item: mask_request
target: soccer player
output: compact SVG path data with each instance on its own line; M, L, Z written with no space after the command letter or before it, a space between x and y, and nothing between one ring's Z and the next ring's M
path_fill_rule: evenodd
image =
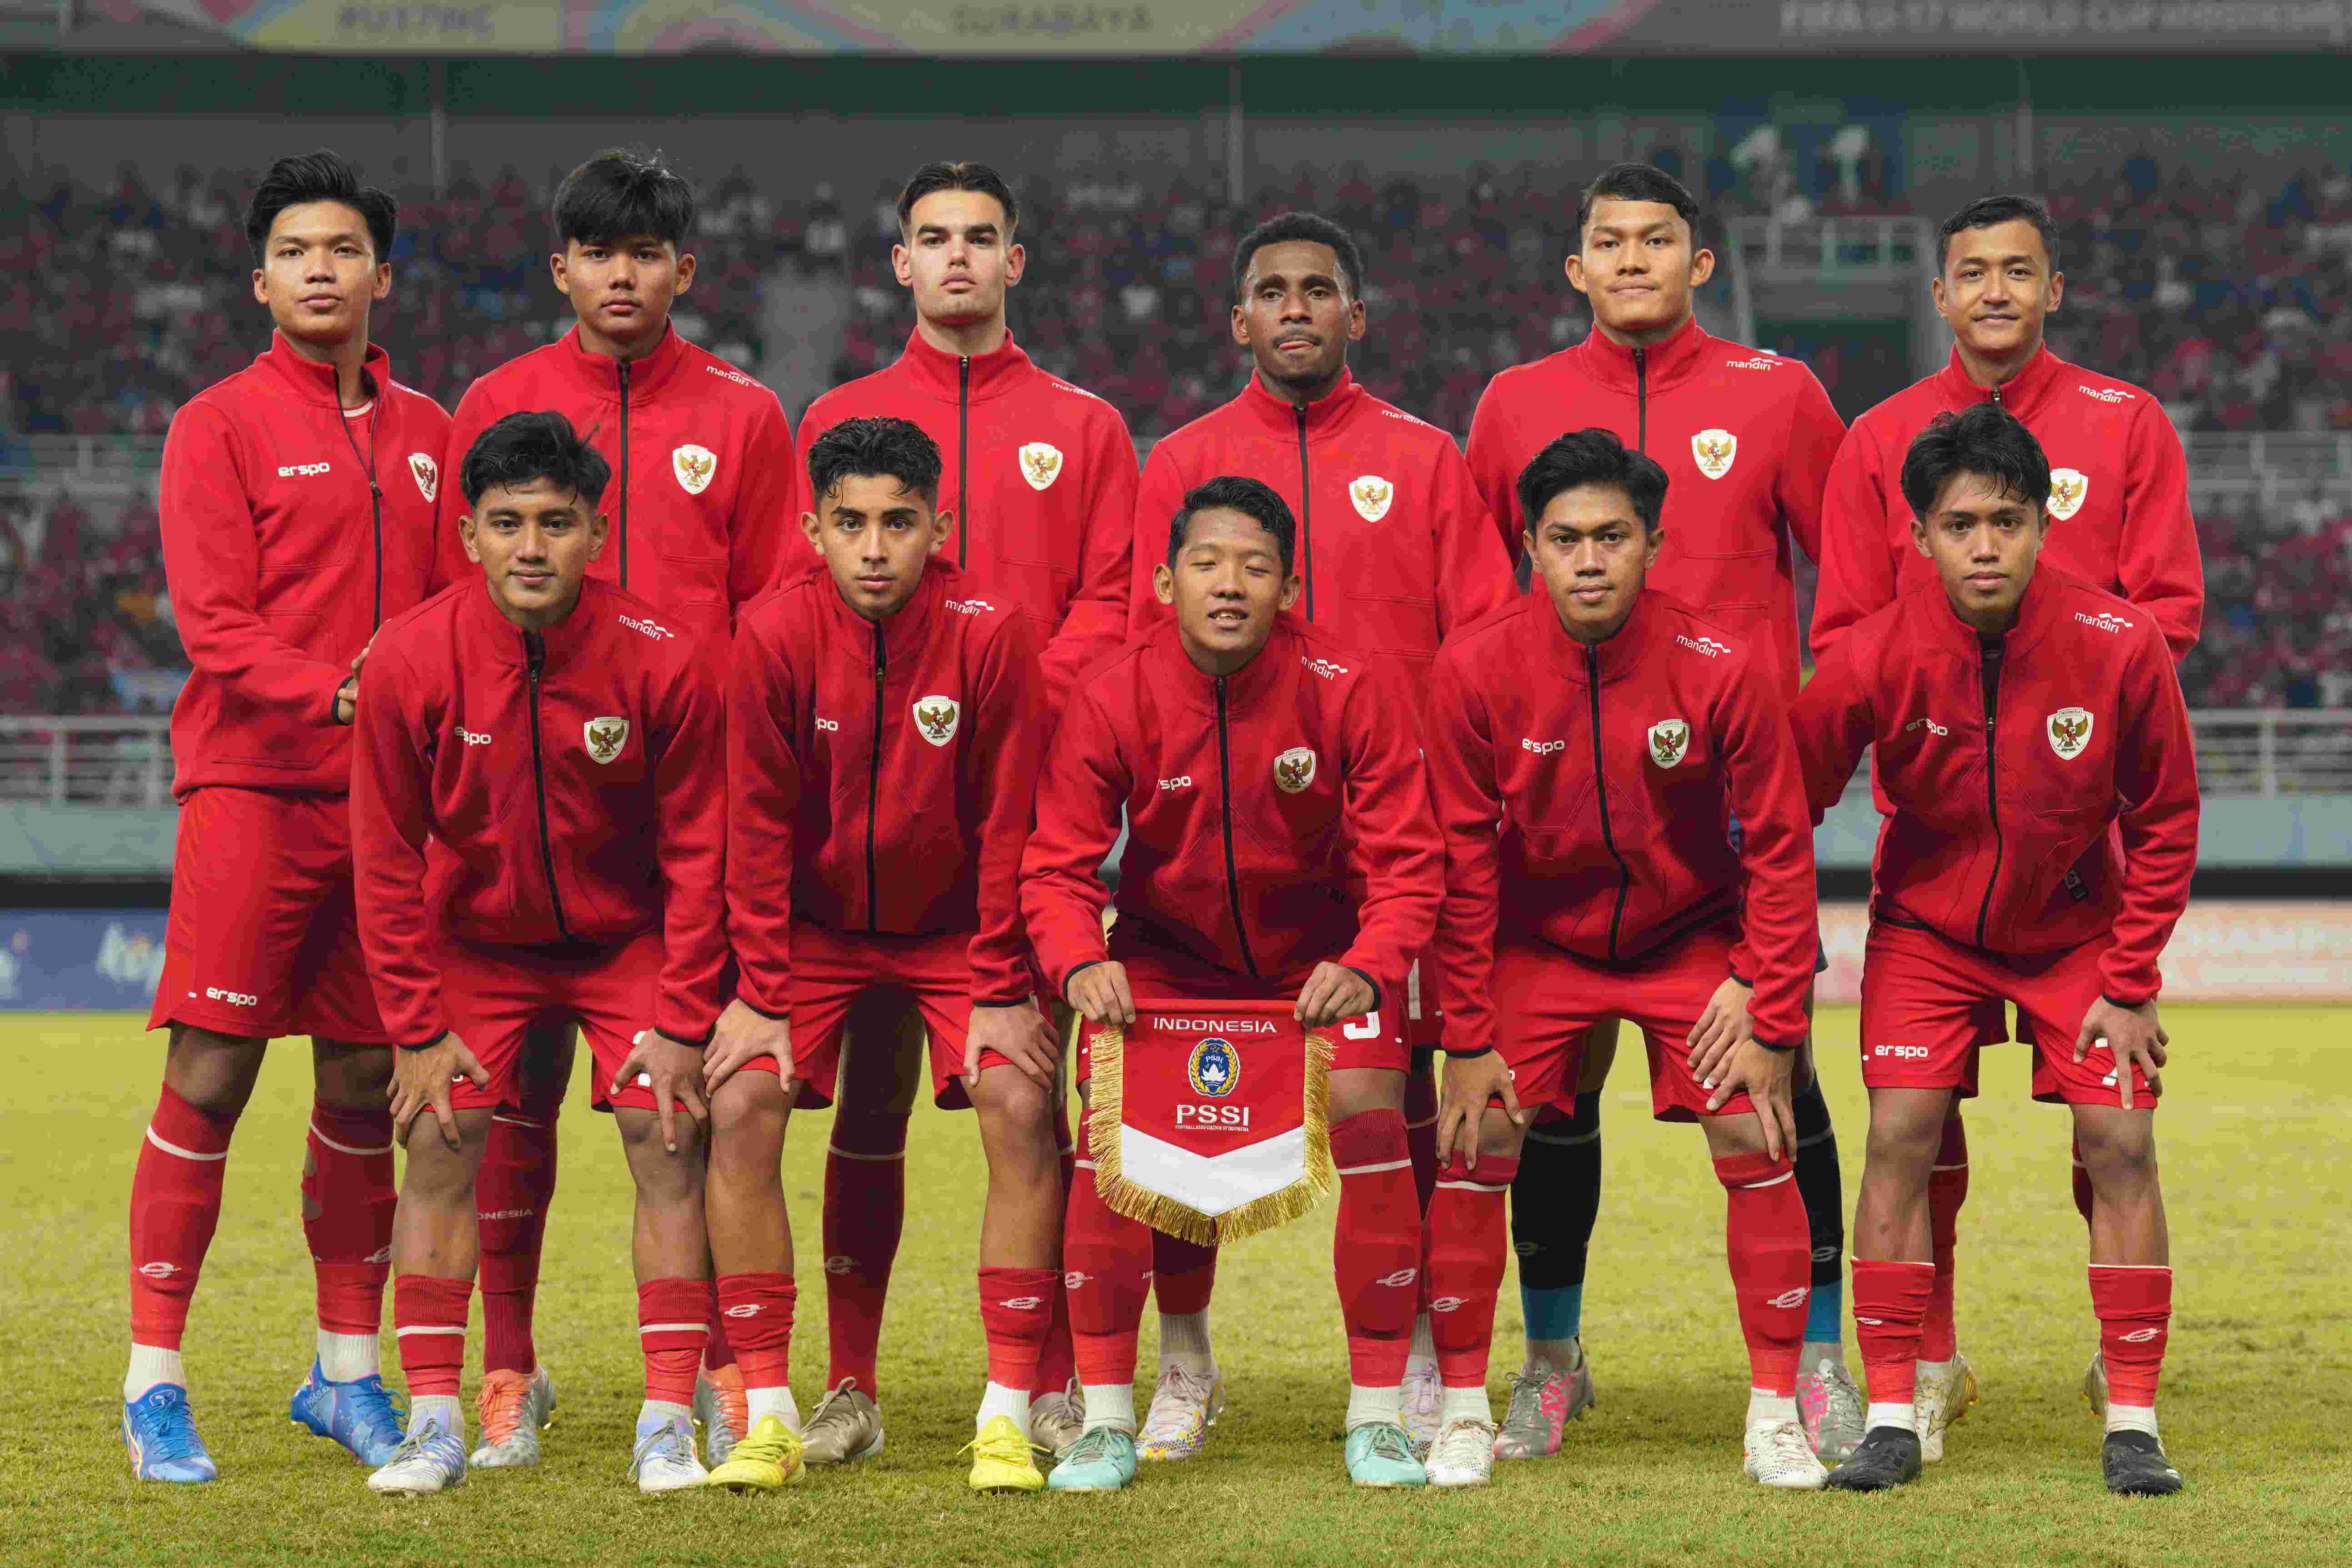
M597 153L567 174L554 195L551 278L576 317L565 336L490 372L467 391L456 412L446 465L454 470L478 435L509 412L560 411L597 447L615 473L608 508L614 536L589 571L649 602L664 628L712 645L721 659L736 613L779 577L801 507L792 431L772 392L676 331L670 312L694 281L695 189L656 153L614 149ZM499 1109L480 1172L484 1378L479 1396L480 1444L471 1462L484 1467L535 1464L554 1388L537 1357L532 1328L541 1245L557 1173L556 1115L572 1075L573 1038L567 1027L525 1052L519 1103ZM743 1385L714 1303L705 1378L698 1382L695 1402L711 1463L720 1461L745 1425ZM459 537L464 497L444 496L437 542L440 583L470 582L476 574Z
M2158 957L2188 900L2200 813L2192 733L2160 622L2042 555L2052 537L2053 470L2026 426L1985 399L1938 416L1908 445L1899 475L1917 550L1937 574L1843 631L1796 705L1795 730L1814 813L1833 803L1866 747L1891 812L1879 835L1860 1037L1873 1125L1854 1224L1853 1300L1870 1396L1866 1437L1829 1484L1873 1491L1915 1479L1922 1458L1914 1380L1935 1279L1931 1178L1952 1098L1973 1090L1985 1006L2013 1003L2031 1029L2034 1098L2067 1105L2092 1194L2089 1282L2108 1385L2102 1468L2112 1492L2168 1494L2182 1485L2159 1443L2154 1403L2170 1317L2171 1280L2152 1124L2168 1038L2157 1012Z
M1442 891L1442 850L1429 813L1412 707L1397 672L1281 612L1299 600L1298 526L1280 495L1255 479L1223 475L1190 490L1173 514L1153 592L1175 615L1094 670L1067 703L1037 794L1036 819L1023 868L1023 907L1040 964L1071 1007L1095 1025L1132 1023L1134 998L1291 1000L1307 1029L1339 1028L1328 1079L1329 1152L1340 1180L1334 1268L1350 1348L1346 1466L1359 1486L1420 1486L1427 1479L1400 1418L1421 1251L1421 1218L1405 1143L1402 1100L1409 1053L1394 1012L1414 954L1427 944ZM1150 1229L1105 1205L1083 1151L1064 1244L1087 1428L1048 1481L1056 1489L1118 1489L1134 1478L1137 1454L1132 1384L1139 1323L1153 1260ZM1129 829L1112 931L1103 929L1110 897L1097 871L1120 830L1122 809Z
M1001 594L1035 632L1050 699L1058 702L1083 669L1123 642L1136 461L1129 428L1112 405L1039 367L1022 351L1007 326L1007 296L1025 267L1017 196L1001 174L984 163L932 162L919 168L899 195L893 269L913 302L916 324L895 363L819 396L801 421L803 459L830 427L855 416L888 416L918 424L942 452L940 509L955 518L943 557L970 574L969 591ZM877 1342L905 1211L904 1151L916 1083L919 1019L900 998L877 991L853 1006L824 1177L824 1239L830 1353L826 1396L807 1429L809 1462L838 1462L879 1438ZM1079 1432L1066 1302L1057 1277L1054 1323L1041 1364L1032 1426L1041 1446L1062 1448ZM1065 1095L1053 1103L1063 1185L1071 1176Z
M646 601L587 575L606 539L607 463L560 413L508 415L476 439L456 476L469 508L459 527L479 576L442 591L381 637L360 712L352 810L362 931L375 993L398 1043L392 1113L408 1152L394 1226L394 1319L411 1408L405 1438L367 1484L379 1493L432 1494L462 1481L467 1469L458 1387L478 1244L475 1189L494 1109L513 1102L532 1020L554 1013L584 1026L596 1072L596 1108L613 1112L636 1191L634 1251L646 1387L628 1472L645 1493L701 1483L689 1405L707 1326L702 1064L725 965L723 698L713 649L667 630Z
M1366 392L1348 368L1349 346L1368 330L1362 253L1346 228L1311 213L1286 213L1244 235L1233 256L1231 333L1251 354L1252 374L1238 397L1156 443L1143 472L1136 513L1131 625L1139 633L1166 624L1171 613L1153 587L1165 553L1160 536L1192 489L1221 475L1248 476L1274 489L1298 521L1297 567L1302 588L1287 614L1325 627L1368 656L1398 662L1416 703L1441 639L1514 597L1509 562L1452 437ZM1197 1453L1222 1403L1222 1386L1210 1344L1207 1312L1214 1277L1214 1250L1155 1233L1154 1289L1160 1307L1161 1368L1139 1449L1145 1458L1180 1459ZM1434 1089L1429 1067L1443 1029L1434 971L1417 959L1390 1009L1403 1020L1412 1049L1404 1109L1419 1198L1425 1209L1434 1175ZM1434 1435L1439 1390L1423 1289L1405 1385L1405 1426L1422 1447Z
M877 990L914 1001L928 1032L935 1102L975 1109L989 1175L977 1281L990 1369L971 1450L972 1489L1035 1491L1045 1483L1032 1457L1032 1399L1057 1283L1063 1191L1053 1120L1060 1045L1038 1005L1019 911L1018 876L1049 719L1034 630L997 589L983 598L949 556L956 518L940 504L940 448L908 419L858 416L835 425L810 445L810 489L819 510L802 522L825 569L764 600L747 618L736 646L730 697L730 925L742 977L709 1068L716 1085L711 1228L726 1310L740 1317L766 1292L788 1317L793 1297L778 1166L789 1109L832 1103L845 1021L855 1000ZM797 1456L796 1418L779 1355L772 1385L748 1373L754 1422L745 1447ZM716 1479L776 1485L777 1471L753 1472L740 1448ZM843 1460L880 1451L878 1418L868 1436Z
M205 1482L217 1472L193 1423L180 1348L190 1303L219 1215L230 1139L274 1036L309 1034L315 1072L301 1207L318 1290L317 1360L290 1403L292 1418L374 1465L400 1441L401 1421L379 1377L378 1336L394 1195L387 1089L392 1040L370 989L351 895L348 735L366 649L377 627L423 597L446 416L429 399L393 381L385 353L369 340L371 307L389 291L396 206L331 151L274 163L247 210L254 294L276 324L268 352L181 408L167 437L159 497L164 559L174 615L193 670L174 707L172 741L181 811L164 966L149 1028L170 1028L161 1094L135 1164L129 1214L131 1342L121 1429L141 1479Z
M1663 468L1670 479L1661 547L1648 582L1736 636L1785 703L1798 691L1801 641L1794 593L1792 544L1820 560L1822 489L1844 427L1806 365L1710 335L1696 323L1692 296L1712 275L1716 259L1698 241L1699 205L1680 182L1652 165L1622 163L1605 170L1580 195L1577 247L1564 263L1569 284L1587 297L1594 324L1582 344L1498 374L1479 401L1467 452L1481 493L1512 541L1533 532L1534 518L1517 516L1517 488L1528 463L1566 429L1603 427ZM1591 1406L1594 1383L1580 1339L1582 1292L1601 1184L1601 1091L1615 1056L1618 1021L1602 1020L1582 1050L1572 1114L1540 1108L1525 1141L1512 1218L1527 1333L1526 1358L1504 1420L1502 1458L1538 1458L1557 1452L1563 1424ZM1798 1393L1810 1439L1833 1459L1860 1441L1862 1405L1842 1351L1843 1217L1837 1142L1808 1052L1796 1064L1797 1179L1811 1233L1811 1299Z
M2061 361L2043 345L2044 322L2063 299L2057 232L2044 206L2029 197L2001 195L1973 200L1941 225L1933 300L1955 338L1948 364L1861 416L1839 451L1824 501L1820 585L1811 638L1816 658L1825 657L1848 628L1936 574L1913 544L1914 514L1902 495L1898 474L1910 441L1937 415L1990 403L2021 419L2052 459L2050 562L2135 605L2157 624L2177 663L2194 645L2201 621L2204 589L2181 445L2157 398L2140 387ZM1941 1459L1947 1429L1977 1398L1976 1378L1958 1349L1953 1310L1953 1264L1958 1215L1968 1193L1969 1163L1959 1096L1955 1097L1929 1187L1937 1276L1923 1334L1918 1391L1923 1459ZM2074 1198L2087 1225L2092 1217L2091 1183L2079 1154L2074 1166ZM2084 1386L2095 1409L2105 1405L2104 1361L2094 1355ZM1982 1016L1987 1042L2007 1037L1997 1003Z
M1449 643L1433 669L1427 759L1446 852L1447 895L1438 930L1452 1032L1439 1138L1445 1160L1430 1216L1432 1292L1463 1305L1434 1319L1446 1408L1429 1467L1433 1485L1486 1484L1498 1450L1486 1385L1488 1344L1505 1253L1504 1195L1517 1174L1528 1108L1571 1101L1585 1031L1601 1016L1626 1017L1645 1033L1656 1119L1699 1122L1727 1202L1727 1244L1738 1311L1751 1361L1744 1470L1769 1488L1818 1489L1827 1473L1809 1446L1795 1402L1809 1272L1807 1215L1793 1182L1791 1084L1818 941L1810 827L1776 668L1731 632L1644 584L1669 541L1660 522L1670 485L1663 467L1596 427L1559 437L1523 472L1517 499L1542 591ZM1727 811L1744 825L1738 850L1721 830ZM1690 1056L1713 1046L1721 1059L1702 1075Z

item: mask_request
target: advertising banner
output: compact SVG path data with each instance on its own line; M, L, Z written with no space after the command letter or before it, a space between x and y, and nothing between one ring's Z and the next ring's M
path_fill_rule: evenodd
M145 1014L151 1007L163 967L165 916L162 910L88 911L0 910L0 1011L121 1010Z

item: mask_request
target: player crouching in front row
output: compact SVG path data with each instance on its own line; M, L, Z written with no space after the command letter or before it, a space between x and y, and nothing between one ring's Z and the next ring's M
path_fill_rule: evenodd
M1175 515L1153 588L1175 616L1095 669L1074 691L1047 760L1023 875L1023 905L1041 965L1074 1009L1096 1026L1134 1024L1138 996L1189 1004L1295 1000L1293 1017L1310 1030L1337 1029L1327 1100L1331 1161L1340 1177L1335 1261L1351 1365L1346 1461L1357 1485L1420 1486L1427 1478L1401 1422L1402 1384L1416 1306L1422 1230L1402 1108L1409 1059L1399 1005L1410 960L1429 940L1442 893L1442 850L1429 810L1411 699L1391 676L1306 624L1277 618L1297 598L1294 517L1279 495L1257 479L1223 476L1192 489ZM1153 1258L1150 1230L1104 1204L1085 1144L1068 1206L1066 1279L1087 1426L1052 1474L1055 1489L1117 1489L1135 1476L1134 1373L1137 1333ZM1108 893L1097 872L1119 833L1122 808L1129 826L1113 931L1104 936ZM1076 1074L1086 1092L1091 1062L1082 1054Z
M1433 1319L1447 1414L1429 1461L1433 1483L1477 1485L1490 1478L1496 1436L1484 1384L1507 1235L1505 1214L1529 1106L1572 1101L1584 1032L1602 1017L1624 1018L1645 1033L1656 1119L1700 1122L1727 1200L1730 1273L1752 1370L1744 1451L1747 1474L1771 1488L1819 1489L1827 1476L1805 1440L1794 1398L1809 1291L1810 1228L1792 1172L1791 1077L1817 947L1813 862L1801 779L1776 683L1744 646L1643 582L1661 545L1666 473L1603 429L1561 436L1528 465L1517 484L1529 552L1544 588L1452 639L1433 667L1427 757L1446 850L1446 895L1438 934L1452 1030L1439 1128L1443 1163L1429 1220L1432 1297L1463 1304ZM1720 1063L1703 1082L1690 1063L1701 1051ZM1741 849L1726 842L1727 813L1744 826Z
M633 595L584 578L605 537L606 463L558 414L519 412L493 424L467 451L459 476L469 510L460 524L468 558L483 570L394 622L376 637L359 711L352 805L358 908L373 984L399 1050L392 1112L409 1152L394 1229L394 1320L412 1407L404 1441L368 1484L380 1493L435 1493L463 1479L467 1468L457 1390L478 1246L475 1187L493 1110L514 1100L527 1030L541 1016L567 1016L583 1026L597 1070L597 1107L614 1111L635 1187L635 1259L646 1386L629 1473L647 1493L700 1482L688 1405L707 1330L700 1048L716 1019L726 945L720 882L725 834L721 693L717 669Z
M808 458L814 510L801 524L827 569L760 602L738 628L729 702L730 760L728 912L741 978L710 1054L714 1127L709 1207L722 1308L744 1369L752 1430L712 1476L715 1484L760 1490L798 1479L803 1458L782 1356L794 1289L779 1163L790 1108L833 1103L847 1015L863 995L884 988L910 994L927 1028L936 1102L975 1107L989 1175L977 1279L990 1366L969 1479L973 1489L1035 1491L1045 1482L1032 1456L1031 1405L1059 1266L1062 1190L1053 1107L1059 1045L1039 1009L1020 917L1018 879L1047 721L1036 646L1023 612L980 596L941 550L956 520L936 506L942 455L919 426L892 416L845 419L813 442ZM880 1451L884 1433L871 1394L845 1379L811 1420L847 1437L832 1457L847 1460Z
M1862 994L1861 1041L1873 1122L1853 1230L1853 1300L1870 1391L1865 1438L1829 1483L1853 1491L1897 1487L1920 1474L1914 1410L1915 1363L1933 1279L1928 1182L1951 1098L1976 1092L1977 1015L1986 1004L2014 1003L2035 1039L2034 1098L2068 1104L2094 1192L2088 1280L2110 1387L2102 1467L2113 1492L2169 1494L2182 1484L2159 1444L2153 1404L2171 1314L2168 1237L2154 1152L2153 1111L2168 1039L2157 1016L2158 958L2186 903L2195 860L2199 802L2189 716L2159 626L2143 611L2037 559L2049 529L2050 465L2030 431L1996 404L1940 416L1909 445L1900 477L1916 545L1938 576L1856 625L1831 649L1798 703L1793 724L1814 811L1834 804L1866 747L1893 812L1881 829Z

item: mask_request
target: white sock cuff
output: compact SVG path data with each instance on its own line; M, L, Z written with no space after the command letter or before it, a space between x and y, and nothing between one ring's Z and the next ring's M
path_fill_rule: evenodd
M1458 1420L1472 1420L1493 1424L1492 1406L1486 1387L1482 1384L1458 1387L1448 1385L1442 1389L1440 1405L1440 1430Z
M2110 1433L2126 1430L2139 1431L2160 1439L2157 1420L2157 1414L2153 1406L2137 1407L2111 1404L2107 1408L2105 1430Z
M1376 1423L1402 1425L1402 1390L1398 1384L1374 1389L1351 1384L1344 1428L1350 1431L1360 1426Z
M1868 1404L1864 1423L1865 1430L1889 1426L1916 1433L1916 1405L1910 1403L1895 1404L1873 1401Z
M1138 1429L1133 1389L1131 1384L1083 1385L1086 1431L1108 1426L1134 1436Z

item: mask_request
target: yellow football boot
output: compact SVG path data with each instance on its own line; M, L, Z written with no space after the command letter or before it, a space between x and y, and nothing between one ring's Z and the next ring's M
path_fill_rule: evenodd
M987 1422L963 1451L974 1456L967 1484L974 1491L1039 1491L1045 1487L1045 1478L1034 1460L1034 1445L1008 1416L999 1415Z
M803 1459L803 1440L779 1416L764 1415L733 1446L726 1461L711 1470L703 1485L743 1492L773 1490L805 1481L807 1472Z

